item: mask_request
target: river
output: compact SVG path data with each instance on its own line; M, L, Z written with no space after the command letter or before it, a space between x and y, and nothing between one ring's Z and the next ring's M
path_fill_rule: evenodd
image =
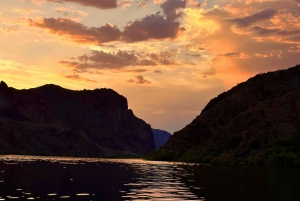
M141 159L104 159L82 158L54 157L22 156L0 156L0 200L68 200L105 201L142 200L161 201L165 200L174 201L180 200L217 201L300 201L300 168L293 168L255 167L232 166L227 166L223 165L217 166L201 164L166 162L145 161Z

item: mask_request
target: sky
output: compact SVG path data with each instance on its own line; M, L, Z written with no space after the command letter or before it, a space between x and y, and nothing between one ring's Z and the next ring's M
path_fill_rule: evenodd
M51 83L70 89L77 90L101 88L110 88L127 98L129 106L137 117L141 118L153 127L173 132L181 129L192 121L212 98L259 73L292 67L300 63L300 0L0 0L0 78L10 86L19 89L28 89Z

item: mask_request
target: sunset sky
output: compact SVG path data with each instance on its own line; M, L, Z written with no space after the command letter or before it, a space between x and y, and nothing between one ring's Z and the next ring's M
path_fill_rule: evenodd
M253 76L258 73L288 68L300 63L300 0L104 0L0 0L0 78L10 86L18 89L31 88L51 83L75 90L102 88L111 88L128 99L129 106L134 112L136 116L143 119L153 127L173 132L182 128L197 116L210 99Z

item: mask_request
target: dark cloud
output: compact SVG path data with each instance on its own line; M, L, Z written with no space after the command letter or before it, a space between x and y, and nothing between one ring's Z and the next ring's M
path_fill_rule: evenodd
M265 9L264 9L256 13L242 18L239 18L228 20L235 23L239 26L245 27L250 25L256 22L263 20L269 19L273 17L276 13L277 11L273 9L269 8Z
M108 53L101 51L92 51L92 55L91 56L83 55L77 58L82 62L78 67L79 68L90 68L111 69L115 69L122 68L128 66L133 65L137 62L138 58L136 56L134 52L124 51L118 51L110 53Z
M87 69L108 69L119 70L129 66L146 66L169 65L178 65L177 61L176 63L175 52L173 51L168 51L157 53L147 53L143 52L139 53L134 51L123 51L119 50L119 51L108 52L100 51L92 51L91 55L84 54L76 58L76 61L64 61L60 61L60 64L78 70L75 72L87 72ZM137 69L130 72L145 72L145 69Z
M155 70L154 73L157 73L162 74L162 71L158 70Z
M143 41L147 41L153 39L159 40L176 38L180 32L185 31L186 28L180 27L180 23L175 20L183 14L176 11L180 8L185 8L186 4L186 0L166 0L161 6L163 14L159 12L155 14L149 15L141 19L130 22L125 26L122 32L120 30L117 26L108 23L100 27L87 27L82 24L73 21L69 19L61 18L47 18L37 21L30 20L30 25L50 30L50 33L68 36L73 41L79 43L89 43L100 44L113 41L121 41L129 43ZM79 1L71 0L74 2L88 4L98 4L96 0L84 1L77 0ZM53 0L52 1L60 2L61 1ZM72 1L70 0L63 0L66 1Z
M168 20L162 15L158 13L147 16L140 20L135 21L126 25L123 32L123 36L122 40L126 42L131 42L146 41L152 39L164 39L168 38L172 39L176 38L178 33L180 30L180 23L176 21Z
M158 63L162 65L176 65L176 62L174 58L173 59L174 53L175 52L170 51L167 51L163 52L158 53L160 54L152 53L146 55L152 59L152 60L157 62Z
M231 53L219 54L218 56L232 57L239 56L240 54L241 53L232 52Z
M127 80L128 83L143 84L151 84L151 82L147 80L141 75L138 75L134 77L134 79Z
M162 5L161 3L161 7L167 19L168 20L173 21L178 18L182 16L182 12L178 12L176 11L180 8L185 8L186 6L186 0L166 0Z
M300 33L300 29L289 31L284 30L277 28L270 29L257 26L253 26L255 27L251 27L250 30L258 36L284 36L299 35Z
M298 3L300 3L300 0L294 0Z
M45 18L39 21L32 21L30 18L29 22L30 26L34 26L44 28L50 30L50 33L61 35L65 35L69 36L72 41L79 43L94 43L99 44L107 42L115 41L119 40L121 35L121 31L115 26L107 23L103 26L99 27L93 27L89 28L81 24L65 18Z
M109 9L118 7L118 0L48 0L46 1L53 2L62 3L66 2L70 2L79 4L84 6L95 7L101 9Z

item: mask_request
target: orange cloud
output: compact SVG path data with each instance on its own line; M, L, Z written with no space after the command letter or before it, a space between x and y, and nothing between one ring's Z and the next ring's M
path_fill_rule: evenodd
M78 16L87 16L88 14L80 10L65 8L67 7L58 7L60 8L56 8L55 11L60 12L64 14L64 16L66 16L70 14L74 14Z
M154 5L155 4L159 4L162 3L163 0L153 0Z
M71 75L63 75L64 78L75 80L80 81L88 82L92 82L96 83L97 81L86 78L78 75L79 74L74 73Z
M298 18L300 14L299 10L294 0L263 1L253 0L251 1L234 1L226 3L222 6L209 9L203 9L189 8L185 10L184 25L187 29L183 38L186 43L182 47L194 52L193 54L197 55L201 53L201 60L195 62L197 66L214 70L213 76L220 78L227 89L257 73L293 66L298 62L297 53L300 42L300 24ZM185 56L191 56L190 51ZM201 72L201 76L208 76ZM201 51L198 47L202 47Z
M149 5L145 2L139 2L137 5L137 7L142 8L144 8L148 6Z

